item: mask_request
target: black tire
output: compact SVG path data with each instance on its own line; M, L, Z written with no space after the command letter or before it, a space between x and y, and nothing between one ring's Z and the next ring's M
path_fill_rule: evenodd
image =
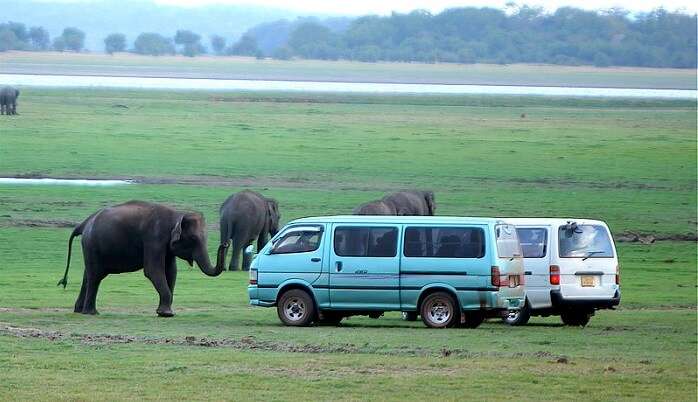
M570 326L579 326L583 327L587 325L593 313L588 311L565 311L561 313L561 319L564 324Z
M326 311L321 313L321 318L316 319L316 324L320 325L329 326L335 326L339 325L344 317L341 313Z
M403 320L413 322L417 320L418 318L418 313L416 312L402 312L402 318Z
M305 291L299 289L292 289L282 294L277 304L277 310L278 316L284 325L291 326L309 326L316 318L317 314L313 298Z
M476 311L465 311L465 321L460 326L464 328L469 328L473 329L476 328L484 322L485 318L484 312Z
M425 325L431 328L446 328L456 326L460 321L460 310L453 298L449 293L443 292L435 292L425 297L420 306L420 314Z
M522 326L527 324L531 316L531 312L527 302L521 309L517 311L513 314L506 312L502 318L503 322L511 326Z

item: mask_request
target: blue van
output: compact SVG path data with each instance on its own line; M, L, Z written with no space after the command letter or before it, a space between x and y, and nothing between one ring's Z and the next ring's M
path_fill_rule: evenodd
M419 314L427 327L440 328L459 325L475 328L486 318L513 313L523 306L525 297L523 283L523 259L515 227L501 220L488 218L381 216L329 216L303 218L288 223L259 253L251 263L248 292L251 305L277 308L280 321L289 326L305 326L315 323L338 324L345 316L366 315L376 319L386 311L400 311L415 319Z

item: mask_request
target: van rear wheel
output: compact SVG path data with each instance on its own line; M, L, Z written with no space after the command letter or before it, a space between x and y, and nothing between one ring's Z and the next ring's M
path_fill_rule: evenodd
M344 317L342 314L334 312L325 311L321 313L321 317L318 318L316 322L319 325L331 326L335 326L339 325Z
M408 312L402 312L402 318L403 320L412 322L417 320L418 316L417 312L414 312L410 311Z
M561 313L561 319L564 324L570 326L579 326L583 327L587 325L593 313L588 311L565 311Z
M277 311L279 318L285 326L306 326L310 325L316 316L315 304L312 298L306 291L299 289L292 289L282 294L277 305Z
M513 326L522 326L527 324L531 316L531 312L527 302L521 309L516 311L510 312L506 312L502 319L504 323Z
M436 292L426 296L421 305L420 314L425 325L431 328L445 328L454 326L459 322L460 312L452 296L445 292Z
M461 327L474 329L481 325L485 321L485 316L482 312L478 311L465 311L465 319L461 326Z

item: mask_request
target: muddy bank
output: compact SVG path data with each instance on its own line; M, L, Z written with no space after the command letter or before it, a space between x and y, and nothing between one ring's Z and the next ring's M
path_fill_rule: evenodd
M442 348L438 350L406 346L394 348L388 348L366 344L360 346L348 343L334 344L297 344L286 342L277 342L260 340L253 336L245 336L238 338L215 338L190 336L182 337L149 337L114 334L80 334L12 326L6 323L0 323L0 335L57 341L77 342L88 346L97 345L130 344L163 345L214 348L228 348L245 351L263 351L293 353L311 353L368 354L471 358L486 357L499 358L503 357L512 358L526 357L550 360L555 362L568 361L568 357L551 353L546 351L529 352L525 353L519 352L506 353L502 352L474 352L463 349Z

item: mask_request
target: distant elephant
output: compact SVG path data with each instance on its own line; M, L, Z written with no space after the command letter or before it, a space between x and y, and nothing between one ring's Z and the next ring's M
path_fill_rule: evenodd
M353 214L358 215L392 215L415 216L431 216L435 215L436 205L433 191L424 191L410 190L408 191L401 191L390 194L377 201L372 201L361 205L353 210Z
M397 211L392 203L385 202L384 200L375 200L360 205L353 210L353 215L398 215Z
M242 250L256 240L258 250L262 249L268 241L267 235L273 236L278 232L280 216L277 201L250 190L245 190L229 196L220 208L220 223L221 245L226 244L230 239L232 243L232 259L229 266L230 271L236 271ZM248 255L243 254L242 270L248 270L250 262Z
M115 274L138 271L143 267L145 275L152 283L159 295L159 305L156 311L159 316L170 317L174 315L171 307L177 272L176 257L186 260L191 266L194 260L204 274L211 276L219 276L224 269L222 257L226 251L228 244L219 246L216 267L212 266L208 256L206 226L204 218L199 212L180 212L163 205L140 201L130 201L126 203L102 209L91 215L74 229L69 239L67 263L64 278L57 284L66 287L73 239L82 235L81 239L85 268L81 289L74 308L75 313L97 314L95 302L100 283L109 274Z
M16 115L16 101L20 94L19 90L9 86L4 87L0 88L0 115L4 114L9 115Z

